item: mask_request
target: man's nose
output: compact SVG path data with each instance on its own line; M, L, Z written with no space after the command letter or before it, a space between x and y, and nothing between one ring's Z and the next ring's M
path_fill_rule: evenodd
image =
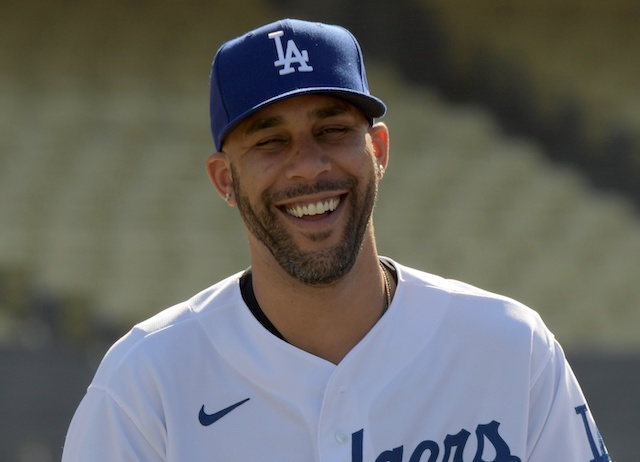
M289 157L286 172L288 179L302 179L310 181L317 179L322 174L328 172L331 168L331 161L328 155L316 143L311 140L304 140L295 144Z

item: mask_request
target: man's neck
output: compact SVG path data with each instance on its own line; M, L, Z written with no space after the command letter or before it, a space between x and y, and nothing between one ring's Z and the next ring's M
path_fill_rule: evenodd
M336 364L364 337L380 318L386 306L386 297L384 277L379 262L375 245L363 248L352 270L339 281L331 285L319 287L305 284L286 274L279 266L275 268L263 267L252 262L254 292L257 300L266 316L288 342L301 349Z

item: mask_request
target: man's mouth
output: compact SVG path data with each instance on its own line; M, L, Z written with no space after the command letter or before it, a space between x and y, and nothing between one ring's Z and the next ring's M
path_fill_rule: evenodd
M316 202L305 204L298 204L285 207L285 211L290 215L297 218L302 218L306 216L312 216L321 215L336 210L341 201L341 196L332 198Z

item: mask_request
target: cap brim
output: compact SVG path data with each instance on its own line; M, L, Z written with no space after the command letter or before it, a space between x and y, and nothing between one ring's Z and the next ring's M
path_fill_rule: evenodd
M386 106L380 99L368 94L337 88L301 88L279 95L276 97L266 100L246 111L228 123L220 133L220 138L217 142L217 149L221 150L224 141L229 133L239 124L250 115L267 106L276 102L296 96L307 94L323 94L337 97L348 102L361 111L366 118L373 122L373 119L381 117L386 113Z

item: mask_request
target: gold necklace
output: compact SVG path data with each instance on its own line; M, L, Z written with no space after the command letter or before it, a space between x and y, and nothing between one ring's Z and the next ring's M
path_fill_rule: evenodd
M384 265L380 260L380 266L382 270L383 274L384 281L385 297L385 303L382 311L381 316L385 314L391 302L391 285L387 270Z

